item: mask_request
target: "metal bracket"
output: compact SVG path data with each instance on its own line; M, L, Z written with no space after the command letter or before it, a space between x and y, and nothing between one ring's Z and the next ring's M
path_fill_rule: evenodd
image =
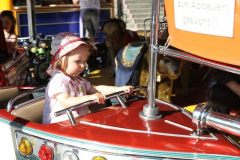
M159 46L151 45L151 49L153 53L156 53L163 54L163 52L169 47L170 37L165 44L163 45L165 46Z
M199 135L198 136L205 134L206 132L205 130L207 129L206 124L207 115L210 113L212 109L208 103L206 104L200 104L197 106L197 110L196 107L193 113L193 120L192 120L196 126L198 128L191 134L195 135ZM202 107L198 109L198 106L202 106Z
M75 126L77 124L73 116L72 111L73 110L67 110L66 112L72 125Z
M116 97L118 101L123 107L123 108L127 108L127 107L122 99L120 95L116 95L118 96Z
M169 47L169 43L171 40L169 37L168 39L164 45L163 47L163 51L164 51Z
M153 45L151 45L151 49L153 53L157 53L162 54L164 50L163 51L164 47L162 46L158 46L160 47Z

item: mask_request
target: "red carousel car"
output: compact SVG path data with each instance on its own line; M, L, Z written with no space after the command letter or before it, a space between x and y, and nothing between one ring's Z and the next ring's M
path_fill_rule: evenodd
M148 87L135 87L135 91L141 88L148 90L148 97L142 97L138 96L134 99L124 102L119 96L126 93L122 92L115 93L107 96L107 99L116 98L119 100L119 104L101 109L78 118L73 118L71 113L72 111L85 106L91 107L95 102L91 101L56 112L55 117L66 113L69 117L69 120L50 124L41 124L44 104L44 96L34 96L35 93L43 93L44 87L22 93L15 96L10 99L6 108L0 110L0 125L1 129L0 136L0 159L7 159L12 160L16 159L53 160L117 160L182 159L220 159L235 160L240 158L240 146L231 139L230 134L240 136L240 119L229 115L213 112L210 103L198 104L193 113L175 105L154 98L155 96L155 86L153 76L156 72L153 62L150 67L151 71ZM151 45L158 49L153 49L151 55L153 60L156 52L167 55L217 68L239 73L240 59L237 53L239 46L239 20L240 4L233 0L229 1L218 0L206 1L200 1L192 0L188 1L180 0L171 0L165 1L167 20L169 32L169 37L165 46L155 46L157 39L154 38L158 32L158 14L159 0L153 0L152 5L152 22ZM219 15L226 14L228 19L232 19L233 24L223 28L231 31L223 34L209 32L207 28L200 30L190 30L186 24L190 23L190 18L194 19L199 19L198 14L202 12L214 13L208 15L217 20ZM16 101L24 97L28 97L26 101L21 103L15 104ZM219 8L214 11L208 12L208 6ZM194 5L202 7L192 10ZM174 49L168 48L168 45L173 46ZM177 15L182 21L178 22ZM193 14L195 10L199 13ZM233 12L229 13L231 9Z
M9 86L22 86L25 84L26 84L27 77L28 63L28 59L27 54L23 47L20 46L18 47L13 55L10 55L8 52L6 41L4 36L2 22L0 18L0 20L0 66L0 78L1 76L0 83L0 87Z
M0 108L6 108L9 99L13 96L27 89L33 88L35 87L26 87L27 82L27 78L28 66L29 65L28 60L27 54L23 47L19 46L18 46L13 55L9 55L7 45L4 35L2 21L0 18L0 100L1 104Z

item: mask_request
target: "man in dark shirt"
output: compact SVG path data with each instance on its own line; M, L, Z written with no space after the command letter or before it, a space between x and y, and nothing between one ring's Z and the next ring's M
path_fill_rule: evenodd
M216 80L216 84L210 89L209 95L209 99L212 104L213 110L217 112L234 115L238 114L238 112L240 109L240 97L239 99L240 93L240 75L222 71L219 70L215 70L213 76L214 76Z

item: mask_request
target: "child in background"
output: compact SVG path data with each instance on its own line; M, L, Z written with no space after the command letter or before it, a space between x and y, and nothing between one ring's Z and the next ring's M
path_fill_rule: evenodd
M51 64L47 71L48 74L52 76L47 86L45 93L45 102L43 114L43 124L55 123L61 121L69 119L66 114L55 118L54 114L55 112L78 104L90 100L96 100L97 103L102 104L105 102L105 95L108 94L119 91L126 91L130 93L134 90L132 86L124 86L120 87L112 86L105 86L101 85L97 86L92 85L85 79L79 76L84 69L86 60L87 60L89 54L88 49L88 45L84 42L78 37L73 34L67 32L63 32L58 34L54 39L51 44L52 50L52 55L53 55ZM89 113L88 107L85 107L73 112L73 116L78 117Z
M4 32L5 37L8 48L8 52L12 55L15 52L17 40L17 35L16 37L15 30L16 20L14 16L12 11L8 10L5 10L1 12L0 18L2 19Z

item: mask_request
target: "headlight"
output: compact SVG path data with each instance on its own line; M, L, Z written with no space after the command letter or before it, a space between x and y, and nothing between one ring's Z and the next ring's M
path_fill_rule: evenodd
M97 156L92 159L93 160L107 160L107 159L101 156Z
M32 153L32 146L31 142L26 139L27 138L22 138L22 139L18 146L19 147L19 151L23 154L27 155L31 155Z
M73 152L71 151L68 151L64 152L63 156L63 160L79 160L78 156Z
M42 145L39 150L38 155L41 160L53 160L53 153L50 147L46 145Z

